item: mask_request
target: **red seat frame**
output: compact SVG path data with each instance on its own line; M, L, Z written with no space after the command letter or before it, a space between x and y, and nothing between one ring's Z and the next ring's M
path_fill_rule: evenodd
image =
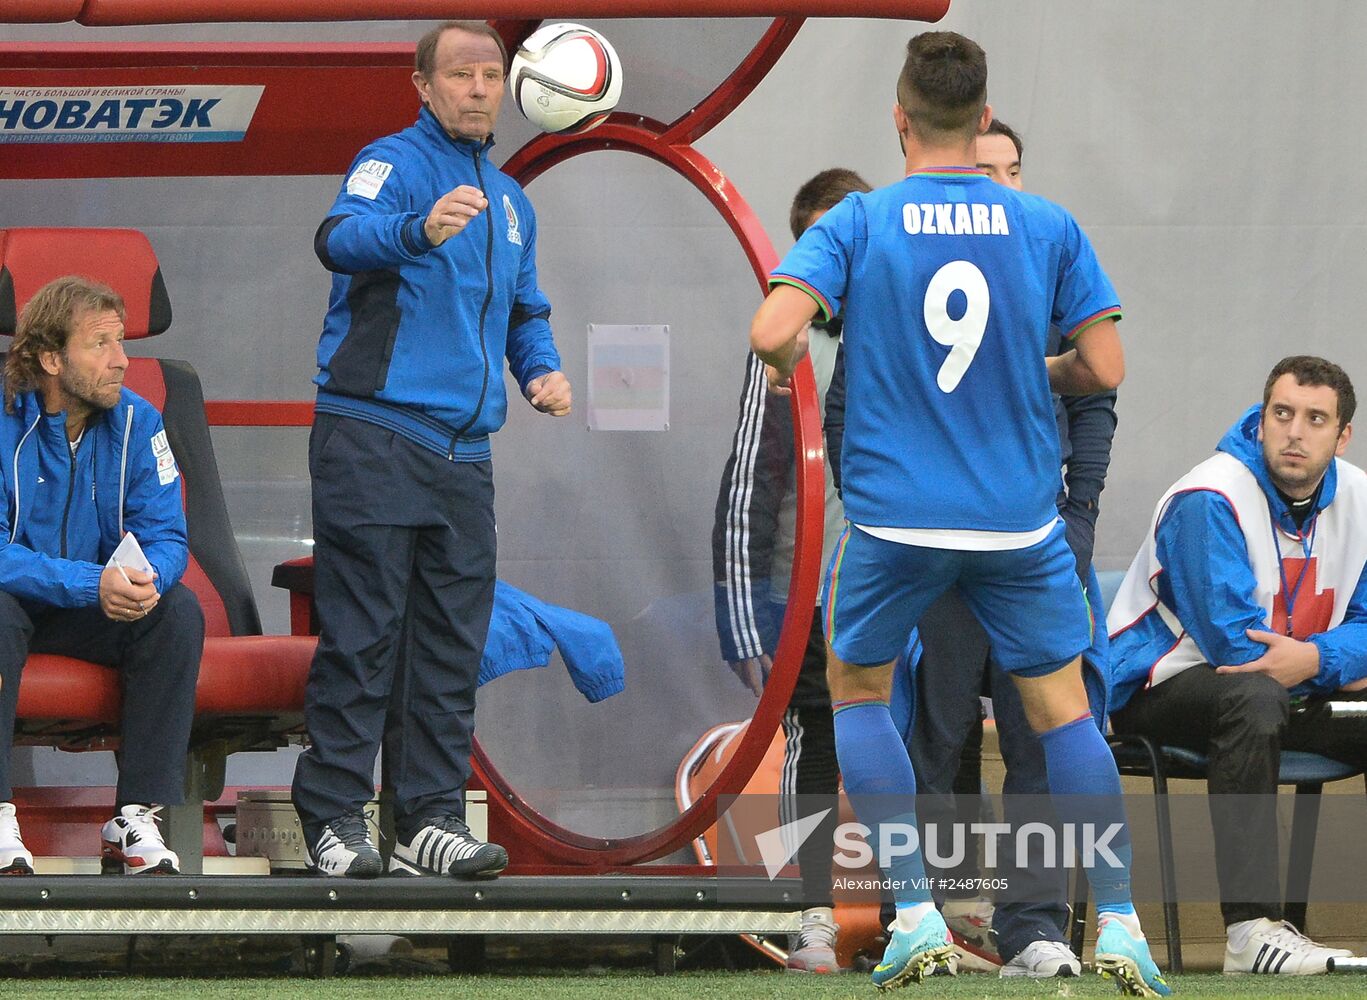
M234 750L276 747L301 730L305 685L317 639L305 635L264 636L245 568L230 525L210 436L198 377L186 362L152 358L131 358L124 384L160 409L182 476L182 499L186 509L191 557L182 581L195 592L206 614L206 640L197 687L190 781L200 799L208 801L221 795L226 754ZM55 277L76 273L112 286L125 299L125 337L130 341L160 334L171 325L171 307L155 252L146 236L132 229L0 229L0 333L12 335L21 308L38 289ZM15 742L79 749L108 749L116 744L122 697L118 670L67 657L41 654L29 657L20 684ZM201 850L197 802L185 819L173 817L170 835L187 871L194 871Z

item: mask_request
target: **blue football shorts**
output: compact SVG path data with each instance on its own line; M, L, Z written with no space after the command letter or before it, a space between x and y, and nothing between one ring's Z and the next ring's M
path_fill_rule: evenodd
M1064 523L1060 519L1045 539L1029 548L999 551L970 551L924 547L883 540L848 524L833 553L822 588L825 635L837 657L854 665L878 666L892 661L902 650L925 610L949 587L957 584L966 602L987 632L996 662L1007 672L1037 677L1058 670L1092 645L1094 625L1091 609L1077 575L1075 559L1066 542Z

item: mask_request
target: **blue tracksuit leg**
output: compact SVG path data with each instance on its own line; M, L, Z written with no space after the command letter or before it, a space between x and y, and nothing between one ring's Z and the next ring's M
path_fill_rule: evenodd
M385 741L400 833L416 820L436 814L463 814L463 786L468 776L475 693L492 604L496 554L490 462L453 462L379 425L320 412L310 443L315 539L315 597L322 631L310 674L305 715L312 746L298 760L293 799L311 839L328 820L359 809L372 797L374 764L381 742Z
M9 594L0 593L0 765L0 802L10 798L8 770L20 677L27 654L42 653L69 656L117 668L121 676L123 695L116 801L177 805L183 801L185 764L194 712L196 684L204 642L204 616L196 596L182 583L169 587L146 617L130 622L110 620L97 605L79 608L59 608L18 601Z

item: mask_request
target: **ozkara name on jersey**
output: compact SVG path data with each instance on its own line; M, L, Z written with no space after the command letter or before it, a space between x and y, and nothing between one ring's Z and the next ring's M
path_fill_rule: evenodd
M923 204L908 203L903 206L903 223L905 231L910 235L929 234L952 235L1010 235L1006 215L1002 204L959 203Z

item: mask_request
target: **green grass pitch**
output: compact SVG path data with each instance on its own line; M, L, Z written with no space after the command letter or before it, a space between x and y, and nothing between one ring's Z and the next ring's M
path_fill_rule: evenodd
M204 1000L210 997L256 1000L398 1000L473 998L480 1000L529 1000L533 998L564 998L568 1000L635 1000L749 1000L754 997L781 1000L872 1000L879 995L863 975L851 974L829 977L788 975L778 972L685 972L663 977L639 974L506 976L343 977L324 982L303 978L154 979L114 976L59 979L0 979L0 989L12 996L30 998L99 998L105 1000ZM1081 978L1043 981L1001 980L982 975L939 977L888 995L903 1000L951 998L1080 998L1120 996L1114 986L1091 973ZM1178 997L1361 997L1367 990L1367 977L1354 974L1312 977L1226 977L1214 974L1189 974L1170 980Z

